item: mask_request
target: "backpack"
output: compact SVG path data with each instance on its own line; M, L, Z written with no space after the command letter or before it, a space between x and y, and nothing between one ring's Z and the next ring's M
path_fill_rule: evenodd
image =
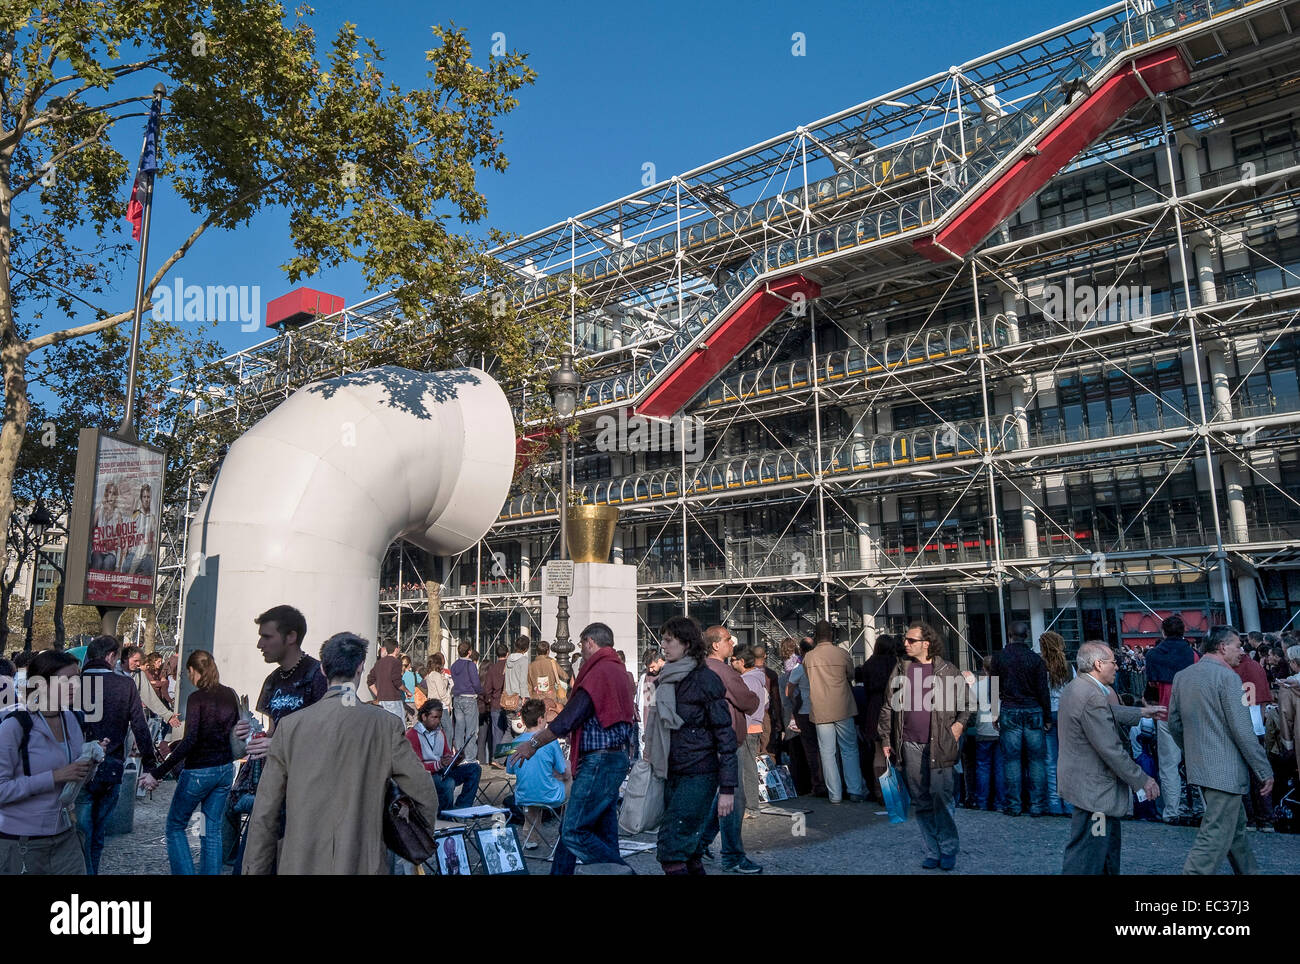
M19 750L24 776L28 777L32 776L29 754L29 745L33 724L33 718L31 712L26 709L17 709L8 714L8 718L16 719L20 727L21 733L19 745ZM83 721L79 711L72 711L80 727ZM66 738L66 722L65 724L65 740Z

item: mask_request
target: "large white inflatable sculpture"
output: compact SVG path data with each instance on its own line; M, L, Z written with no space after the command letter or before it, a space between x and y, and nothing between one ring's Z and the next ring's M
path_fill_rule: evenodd
M308 627L305 650L315 656L327 636L347 629L375 642L378 623L378 581L383 554L398 537L438 555L455 554L475 545L499 515L511 481L515 456L513 417L503 391L488 374L472 368L425 374L396 368L379 368L316 383L302 388L232 445L189 530L181 666L186 653L203 648L213 653L224 683L254 701L270 668L257 648L256 615L277 604L290 604L304 612Z

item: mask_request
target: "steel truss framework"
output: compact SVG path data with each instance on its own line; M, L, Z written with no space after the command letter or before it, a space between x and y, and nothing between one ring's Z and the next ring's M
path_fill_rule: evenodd
M654 637L661 616L684 609L766 638L835 616L870 647L876 631L908 617L929 617L963 642L962 659L993 644L1009 617L1026 616L1041 631L1109 598L1117 613L1200 606L1253 629L1278 614L1264 582L1300 563L1300 394L1259 392L1260 380L1290 386L1273 361L1300 346L1300 253L1290 251L1300 203L1300 137L1244 155L1243 132L1288 120L1300 95L1299 3L1255 2L1116 5L539 231L496 253L520 280L510 294L525 312L541 297L581 291L592 310L571 315L571 344L591 365L572 483L590 501L624 507L616 558L639 565L642 639ZM1091 89L1143 50L1174 48L1189 65L1192 83L1134 106L966 259L937 264L918 255L912 243L980 192ZM539 620L540 564L557 551L555 466L536 465L544 492L510 498L497 525L472 551L431 564L441 580L440 617L453 634L494 642ZM702 453L597 450L596 418L633 406L751 295L795 270L821 287L818 300L789 308L686 405L706 441ZM339 338L384 341L402 322L386 294L226 359L239 385L219 399L196 392L195 417L231 417L250 425L301 385L333 373L330 348ZM1049 425L1045 412L1066 409L1067 380L1099 379L1127 390L1133 417ZM1103 479L1140 480L1140 505L1109 526L1079 524L1066 495L1099 490ZM163 576L177 601L185 538L174 532ZM424 626L421 595L384 608ZM1146 374L1173 363L1181 400ZM1062 308L1061 292L1086 288L1096 299ZM1281 609L1300 604L1284 587Z

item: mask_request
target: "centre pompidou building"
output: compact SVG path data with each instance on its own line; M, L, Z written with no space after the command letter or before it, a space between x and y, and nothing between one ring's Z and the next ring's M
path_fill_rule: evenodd
M620 507L613 561L637 568L640 638L649 639L672 613L728 624L739 639L774 641L828 617L861 654L879 633L921 616L947 632L966 663L997 648L1011 619L1060 631L1072 645L1090 637L1130 643L1156 638L1161 617L1181 613L1193 636L1218 621L1265 631L1291 625L1300 609L1300 41L1300 2L1117 3L540 230L495 253L520 281L508 294L525 314L546 299L571 297L571 347L587 366L569 483L589 503ZM397 544L385 566L380 620L416 652L450 638L501 642L523 630L550 639L555 627L540 626L540 567L557 554L558 465L535 461L480 545L458 557L434 558ZM404 323L383 295L294 327L221 363L238 376L235 390L195 395L194 417L254 422L300 386L338 372L327 346L338 337L382 340ZM691 444L607 444L611 419L672 426L693 417ZM185 527L205 480L195 478L191 505L176 505L163 595L178 599ZM174 632L182 614L162 611L159 626Z

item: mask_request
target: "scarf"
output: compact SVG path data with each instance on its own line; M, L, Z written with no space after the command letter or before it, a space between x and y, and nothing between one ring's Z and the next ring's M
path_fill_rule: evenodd
M666 779L668 771L668 759L671 742L671 733L682 726L683 721L677 710L676 685L697 668L697 661L684 657L676 661L666 663L659 673L653 691L652 701L647 708L645 755L651 766L656 777Z
M592 701L597 724L604 730L619 722L632 723L636 716L627 672L613 647L599 647L591 657L585 659L574 683L574 689L584 689ZM576 766L580 751L582 726L574 729L571 746L571 758Z

